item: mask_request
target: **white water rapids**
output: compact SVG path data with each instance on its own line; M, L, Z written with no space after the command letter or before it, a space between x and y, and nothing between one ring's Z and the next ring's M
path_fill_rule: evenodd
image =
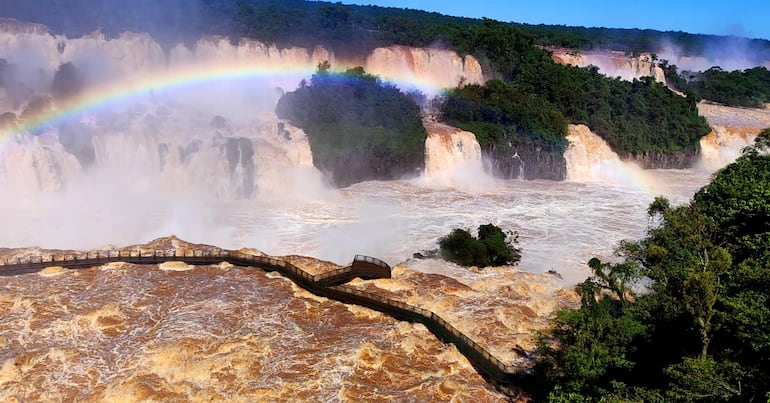
M618 240L642 237L647 224L646 207L659 193L678 203L686 202L708 179L709 171L635 171L614 157L592 158L596 150L583 143L580 153L568 157L570 182L495 180L483 173L477 148L466 139L435 141L429 157L448 168L420 178L387 182L370 181L339 190L326 188L312 163L304 133L276 120L269 112L277 96L269 78L265 83L243 87L238 81L223 89L205 85L149 94L144 98L79 116L68 128L48 127L34 134L19 135L0 144L0 207L4 213L0 230L0 244L4 247L42 246L48 248L86 249L140 243L171 233L187 240L229 248L254 247L274 255L301 254L346 264L357 252L380 257L393 264L409 259L413 253L436 248L438 239L456 227L474 229L488 222L519 233L523 252L522 267L533 272L556 270L569 282L579 281L588 273L585 264L592 256L609 257ZM164 69L163 54L144 36L125 36L110 42L99 36L75 42L36 31L1 33L0 55L17 64L31 63L49 81L58 62L79 61L89 75L128 56L126 69ZM446 51L420 51L396 48L374 54L367 61L368 71L410 71L422 81L449 82L472 73L471 82L480 80L480 71ZM280 52L248 43L239 48L226 41L203 41L197 52L177 50L171 54L223 59L223 65L249 60L279 65L288 57L315 63L316 53L297 49ZM93 164L87 165L88 151L77 158L63 148L60 139L69 137L93 146ZM111 79L113 72L97 76L97 82ZM4 110L21 111L12 104Z
M152 177L131 174L138 166L128 166L119 176L97 172L83 175L62 190L37 192L21 198L3 191L0 204L6 213L0 232L0 245L8 247L43 245L52 248L97 248L106 244L123 245L145 242L156 237L174 234L182 238L229 248L254 247L274 255L301 254L345 264L357 253L377 256L393 264L410 258L413 253L436 247L438 238L456 227L474 228L488 222L519 232L523 254L522 267L533 272L557 270L570 282L579 281L586 275L585 262L593 256L607 257L620 239L642 237L646 224L645 208L656 194L668 195L676 202L685 202L698 187L707 181L707 174L697 171L644 171L653 185L650 189L604 182L505 181L479 178L485 185L470 192L447 186L445 176L434 182L430 177L388 182L369 181L341 190L325 189L309 174L302 182L282 181L288 190L284 195L277 185L273 191L262 190L253 198L218 197L206 187L165 187L163 175ZM209 183L223 173L212 169L201 174L200 183ZM177 177L190 178L190 173L184 173Z

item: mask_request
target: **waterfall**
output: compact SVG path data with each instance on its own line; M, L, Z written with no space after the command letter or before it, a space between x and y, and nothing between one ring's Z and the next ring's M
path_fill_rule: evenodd
M721 168L732 162L740 155L741 149L753 143L755 137L763 128L770 127L770 109L759 109L732 107L702 102L698 106L699 113L704 116L712 128L712 132L700 140L701 152L701 158L699 168L711 172Z
M424 119L423 123L428 133L425 145L425 179L431 184L463 190L472 191L491 183L491 178L485 172L482 159L481 148L474 134L439 122Z
M320 186L321 176L313 167L308 139L303 131L273 117L239 126L222 118L219 126L186 117L187 111L162 108L158 110L149 109L130 118L111 121L98 116L92 116L39 135L25 134L19 135L0 147L0 183L4 188L26 193L58 191L79 180L106 181L129 184L134 189L148 191L160 188L173 193L205 193L227 200L255 197L259 190L285 193L293 182L292 175L303 172ZM67 149L66 144L78 141L78 147Z
M743 148L753 143L753 139L758 132L758 129L742 127L712 125L712 131L700 140L701 154L701 158L699 162L699 167L711 171L717 170L735 161L740 155Z
M0 51L2 82L0 89L0 128L10 128L16 119L60 113L65 117L35 129L33 133L16 133L0 142L0 185L6 189L55 192L84 177L123 182L142 189L160 186L167 190L205 192L222 199L252 198L261 193L302 195L310 189L323 189L321 174L314 167L307 137L303 131L277 119L272 111L282 92L295 89L302 79L308 79L319 63L327 59L336 69L361 65L369 72L428 91L464 83L481 83L483 79L479 63L471 56L461 57L452 51L403 47L376 48L369 56L356 60L341 60L323 47L282 49L244 38L235 44L225 37L204 37L190 46L179 44L165 51L149 34L125 33L110 39L99 31L76 39L52 34L42 25L0 21ZM94 94L96 107L75 108L79 113L69 115L70 105L35 100L48 95L57 69L64 63L74 64L87 91ZM460 147L448 152L458 154L458 158L480 161L480 150L471 133L447 141ZM169 84L180 73L191 69L221 78L209 80L205 77ZM102 89L118 86L114 101L100 105ZM232 71L250 71L249 77L228 77Z
M424 90L434 90L438 88L451 88L463 84L482 84L484 80L480 64L474 57L469 55L461 57L452 51L436 49L417 48L402 46L391 46L391 47L375 49L366 61L366 69L371 73L395 79L399 81L407 81Z
M567 180L581 182L597 182L623 185L635 180L636 176L642 175L642 170L633 163L622 161L619 157L602 138L595 134L586 125L569 125L567 138L570 144L564 155L567 166Z
M0 147L0 183L7 189L17 194L26 195L35 194L38 190L49 191L57 191L63 188L67 178L72 178L79 174L81 169L80 165L74 156L66 152L56 138L50 135L41 136L25 136Z

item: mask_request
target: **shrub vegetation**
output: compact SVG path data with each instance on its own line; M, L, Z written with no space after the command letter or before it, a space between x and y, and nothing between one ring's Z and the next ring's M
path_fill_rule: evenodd
M520 249L515 246L518 242L516 233L510 233L506 234L503 230L493 224L479 225L478 236L474 237L469 231L462 229L455 229L449 234L439 239L440 254L446 259L462 266L476 266L480 267L510 265L517 263L521 258Z

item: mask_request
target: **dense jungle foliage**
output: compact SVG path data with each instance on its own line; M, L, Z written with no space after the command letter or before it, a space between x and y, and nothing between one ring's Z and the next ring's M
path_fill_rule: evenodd
M553 63L547 52L534 46L535 39L519 28L485 19L477 37L475 53L485 55L494 67L502 81L490 81L483 90L470 85L463 89L449 91L441 110L442 117L449 122L472 131L474 127L481 130L483 139L514 141L523 134L531 137L531 141L541 143L548 151L565 147L566 121L577 124L585 124L606 140L619 154L631 154L649 151L658 152L696 152L700 138L709 132L708 123L698 115L695 97L682 98L649 77L631 82L605 77L594 68L581 68Z
M392 179L419 174L424 167L424 147L427 134L421 120L419 107L413 97L403 93L391 84L384 83L375 76L368 74L360 67L347 70L344 74L330 72L330 64L321 64L308 85L304 83L295 91L287 93L279 100L276 110L278 116L303 129L308 135L315 167L330 175L336 186L343 186L369 179Z
M453 125L474 133L482 148L486 150L510 142L514 148L532 143L537 145L546 152L562 153L568 144L565 137L568 121L559 110L543 98L534 94L517 91L513 86L503 80L490 80L484 86L476 85L468 85L450 90L446 94L441 109L443 120Z
M736 162L716 173L711 182L696 193L691 203L673 208L665 198L655 198L648 211L653 222L644 240L621 243L618 253L622 260L618 263L606 263L593 258L589 263L593 276L578 286L583 301L579 309L559 311L550 331L540 337L536 375L544 390L542 398L557 402L640 401L651 402L763 402L770 398L770 222L770 155L762 152L770 151L770 129L766 129Z
M685 71L678 73L676 66L668 66L664 69L668 82L678 90L692 93L700 98L732 106L755 107L761 107L765 104L770 103L770 71L765 67L757 67L744 70L726 71L718 67L713 67L703 72L693 72Z
M505 233L501 228L490 223L478 227L477 236L473 236L470 232L464 229L455 229L449 234L439 239L439 251L444 258L462 266L475 266L480 267L512 265L521 260L521 249L515 246L518 242L518 233Z

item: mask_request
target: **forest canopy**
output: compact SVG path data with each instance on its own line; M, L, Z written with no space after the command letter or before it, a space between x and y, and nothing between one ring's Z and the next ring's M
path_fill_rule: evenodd
M758 108L770 102L770 71L764 66L743 70L726 71L718 67L713 67L703 72L677 71L677 67L672 65L665 68L667 80L678 90L693 94L700 98L732 106L751 107Z
M336 186L345 186L365 180L378 179L383 180L418 175L424 167L424 150L427 134L421 120L419 107L414 97L402 92L393 85L382 81L377 77L366 73L362 67L353 68L341 73L332 72L329 63L322 63L309 83L302 83L296 91L287 93L279 100L276 109L278 116L303 129L308 136L315 166L321 171L329 175Z
M699 140L710 131L708 123L698 114L695 97L681 97L650 77L630 82L606 77L595 68L581 68L554 63L547 52L534 46L534 38L516 27L485 19L477 45L477 52L485 55L498 73L499 81L491 81L483 88L471 86L449 92L441 111L446 121L472 131L474 127L481 130L482 141L502 139L498 133L529 136L531 141L545 146L548 151L561 149L565 146L566 120L575 124L585 124L602 137L621 155L627 155L648 152L682 152L695 154L699 148Z

